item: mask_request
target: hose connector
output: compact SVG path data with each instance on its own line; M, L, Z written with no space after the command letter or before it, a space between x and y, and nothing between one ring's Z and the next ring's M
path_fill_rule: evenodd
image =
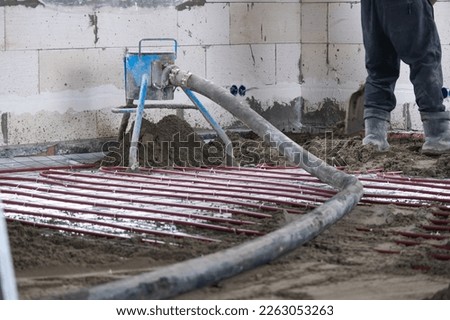
M184 71L177 67L173 67L170 71L169 78L170 83L174 86L179 86L184 88L187 87L187 83L192 73Z
M169 77L172 70L172 69L177 68L179 69L176 65L172 64L165 64L167 65L163 65L163 70L161 76L161 86L164 88L170 85L170 82Z

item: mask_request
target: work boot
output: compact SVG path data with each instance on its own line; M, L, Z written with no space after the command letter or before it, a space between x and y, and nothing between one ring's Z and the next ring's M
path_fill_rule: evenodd
M421 152L426 155L440 155L446 153L450 153L450 112L446 111L442 112L420 112L423 125L425 141L422 147Z
M377 147L378 151L383 152L388 150L390 146L387 140L387 132L389 125L388 121L373 117L365 118L365 137L363 140L363 145L372 145Z

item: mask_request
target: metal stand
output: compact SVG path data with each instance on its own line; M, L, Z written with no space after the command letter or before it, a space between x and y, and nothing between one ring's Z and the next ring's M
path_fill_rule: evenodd
M130 117L130 113L136 113L136 118L132 134L128 166L131 170L135 170L139 168L138 146L144 109L155 108L161 108L157 105L145 105L146 100L172 100L176 87L169 84L168 78L168 72L173 65L177 54L177 43L175 39L163 38L156 39L144 39L140 40L138 53L127 53L124 58L125 74L125 85L127 104L125 107L112 108L114 113L122 113L124 114L119 131L119 139L123 137ZM193 93L192 91L183 89L186 94L195 106L191 107L182 105L173 105L174 110L180 108L185 109L190 108L199 110L218 135L225 145L226 159L226 165L230 166L234 165L233 150L232 143L224 131ZM174 45L173 51L169 52L142 52L142 43L145 41L173 41ZM133 105L133 100L138 100L138 106ZM164 108L170 107L166 104Z

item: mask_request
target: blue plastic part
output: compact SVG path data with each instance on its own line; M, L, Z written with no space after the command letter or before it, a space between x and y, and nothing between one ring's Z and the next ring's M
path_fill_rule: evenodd
M234 96L236 96L238 93L238 87L236 85L232 85L230 88L230 93Z
M442 94L444 99L448 98L450 94L449 93L449 89L445 87L443 87L442 90Z
M241 85L238 90L240 96L245 96L247 90L245 86L243 85Z

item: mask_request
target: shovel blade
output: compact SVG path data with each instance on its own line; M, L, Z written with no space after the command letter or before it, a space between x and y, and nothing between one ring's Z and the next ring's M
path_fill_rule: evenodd
M364 130L364 91L365 85L362 85L358 90L351 95L346 113L345 124L345 135L352 135L357 134Z

